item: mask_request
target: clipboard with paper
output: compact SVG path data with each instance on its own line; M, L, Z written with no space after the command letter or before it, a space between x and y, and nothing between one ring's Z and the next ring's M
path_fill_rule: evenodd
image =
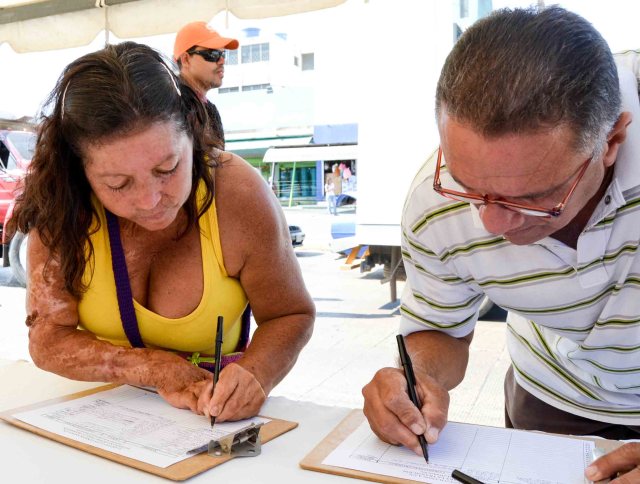
M354 410L319 444L299 463L303 469L334 474L376 482L397 484L422 483L438 484L455 482L450 477L453 470L457 469L484 482L493 483L523 482L581 484L590 482L584 478L584 469L592 462L594 449L612 450L622 443L609 440L573 437L452 422L445 427L437 443L429 446L431 460L427 465L422 458L406 448L389 445L381 441L373 434L360 410Z
M241 455L237 450L252 444L255 453L255 443L263 444L296 427L298 423L260 416L240 422L218 423L212 432L208 420L189 411L177 409L167 404L156 393L135 387L108 385L98 388L4 412L0 418L20 428L104 458L169 479L179 481L187 479ZM251 450L244 455L252 455Z

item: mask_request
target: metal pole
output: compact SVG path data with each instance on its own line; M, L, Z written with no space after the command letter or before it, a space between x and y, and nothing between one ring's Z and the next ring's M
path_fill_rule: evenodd
M293 194L295 178L296 160L295 162L294 160L293 165L291 180L291 185L290 189L289 202L288 206L290 207L292 206Z
M391 252L391 259L390 266L392 269L392 271L389 283L390 283L390 290L391 302L395 302L397 299L397 285L396 287L397 279L397 274L399 266L399 262L401 261L401 251L400 247L392 247Z
M96 7L103 8L104 12L104 16L105 22L104 21L105 37L105 47L109 46L110 36L110 31L109 18L108 13L109 7L103 0L96 1Z

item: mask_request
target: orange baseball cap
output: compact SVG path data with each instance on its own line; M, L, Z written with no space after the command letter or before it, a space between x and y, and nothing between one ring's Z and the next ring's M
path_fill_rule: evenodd
M180 55L195 46L199 46L214 49L229 49L234 50L238 48L239 42L235 39L222 37L217 31L211 28L204 22L193 22L186 25L181 29L177 33L174 45L174 60L178 59Z

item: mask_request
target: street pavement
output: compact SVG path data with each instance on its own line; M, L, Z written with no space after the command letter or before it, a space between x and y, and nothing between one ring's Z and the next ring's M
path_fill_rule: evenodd
M361 273L358 267L346 268L344 256L331 252L331 224L335 221L347 220L354 217L353 209L342 207L337 217L320 208L294 208L284 209L288 223L301 226L306 235L305 244L295 249L307 287L316 305L317 315L313 337L303 350L294 368L273 391L271 395L328 405L361 408L363 401L361 389L381 367L397 365L397 348L395 338L399 320L398 301L391 302L389 284L381 284L383 275L381 266L367 273ZM497 426L503 426L503 400L502 381L509 363L505 340L505 323L500 321L480 321L471 346L469 367L465 379L451 394L450 420ZM11 275L10 268L0 268L0 360L29 360L24 302L25 290L17 286ZM398 294L402 293L404 282L398 282Z

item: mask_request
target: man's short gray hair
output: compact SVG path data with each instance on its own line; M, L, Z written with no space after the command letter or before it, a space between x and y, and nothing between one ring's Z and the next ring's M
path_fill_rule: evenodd
M456 121L469 124L472 129L487 137L539 131L565 125L575 134L574 149L583 152L601 147L620 114L620 93L616 66L607 43L591 24L581 17L560 7L499 10L472 25L460 38L447 58L438 83L436 97L436 112L439 117L442 107Z

